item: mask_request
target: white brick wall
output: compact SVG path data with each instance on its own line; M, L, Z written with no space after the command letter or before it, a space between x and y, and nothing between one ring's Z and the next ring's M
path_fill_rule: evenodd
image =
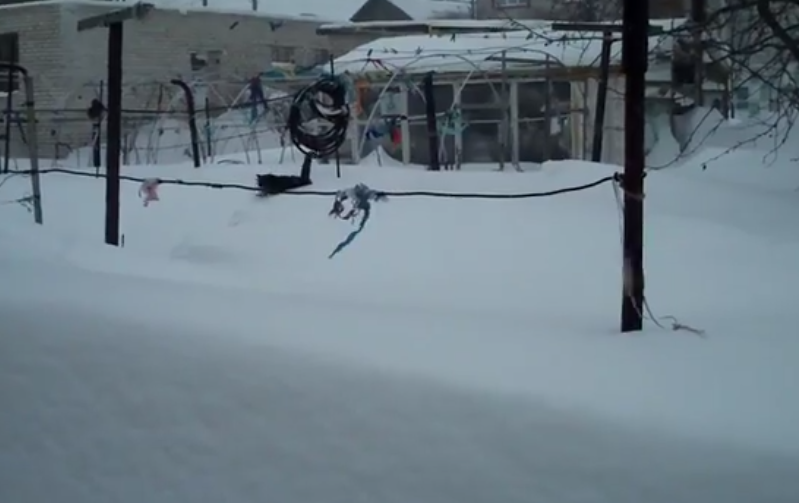
M26 67L34 79L37 107L52 107L59 93L51 90L58 83L63 72L64 50L59 41L60 26L59 21L59 7L55 5L33 5L24 7L15 6L0 8L0 33L17 32L20 36L20 64ZM26 156L18 130L15 125L12 129L12 156ZM13 103L14 109L20 109L23 105L22 93L15 93ZM46 133L45 129L40 128L40 137ZM0 105L5 111L5 98Z

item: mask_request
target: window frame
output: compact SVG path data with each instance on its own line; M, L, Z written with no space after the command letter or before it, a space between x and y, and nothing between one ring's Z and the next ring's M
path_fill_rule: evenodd
M506 9L527 8L531 7L531 0L493 0L494 7L500 9Z
M18 32L5 32L0 34L0 62L15 64L20 64L20 38ZM0 70L0 93L13 93L20 90L20 80L14 71L11 74L11 79L8 78L9 74L6 70ZM5 58L10 53L10 59L6 61Z
M272 63L280 63L285 64L290 63L294 63L296 58L297 48L291 46L279 45L271 45L271 53L270 55ZM286 60L283 56L287 56Z

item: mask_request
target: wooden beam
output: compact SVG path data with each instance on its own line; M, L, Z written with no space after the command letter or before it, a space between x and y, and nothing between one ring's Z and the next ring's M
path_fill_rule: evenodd
M485 61L502 62L513 64L520 64L539 65L542 67L546 67L548 61L551 63L556 63L561 66L564 65L555 57L544 53L532 51L528 51L530 58L511 57L491 56L485 58ZM523 48L518 51L524 52Z
M100 28L105 28L117 23L121 23L128 20L141 19L154 9L154 5L149 3L139 2L129 7L82 19L77 24L77 31L80 32Z
M391 24L390 22L379 24L363 24L353 23L337 25L322 25L316 29L317 35L374 35L378 36L397 35L451 35L475 33L499 33L515 31L523 31L528 28L522 25L511 24L493 25L439 25L435 23L426 23L422 22L414 23Z

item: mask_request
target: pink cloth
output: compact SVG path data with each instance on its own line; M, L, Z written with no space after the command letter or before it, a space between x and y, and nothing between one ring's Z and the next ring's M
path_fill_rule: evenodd
M139 195L143 200L143 204L145 208L152 202L159 201L158 189L160 184L160 181L156 179L148 179L143 181L139 190Z

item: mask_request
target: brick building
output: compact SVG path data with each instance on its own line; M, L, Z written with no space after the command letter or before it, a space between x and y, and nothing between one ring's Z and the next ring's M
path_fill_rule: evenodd
M313 14L290 15L282 11L276 13L237 11L207 8L162 7L163 1L142 20L126 22L124 36L124 67L125 75L124 108L150 107L165 89L170 93L177 92L168 82L177 78L192 80L198 76L219 83L213 95L234 95L242 89L247 79L266 70L275 63L311 64L328 59L329 54L343 53L358 44L359 40L338 37L332 40L316 34L316 29L324 20ZM107 31L102 29L83 32L77 32L77 23L81 19L124 7L121 2L67 0L30 2L0 0L0 60L17 62L26 67L34 78L37 110L41 110L38 128L42 158L56 155L56 143L71 146L87 144L86 112L93 98L102 97L102 82L106 78ZM5 119L5 93L12 90L12 110L20 110L24 101L17 82L8 80L7 72L0 72L0 119ZM12 119L11 145L13 155L25 156L22 147L24 133ZM363 0L343 0L342 11L349 6L353 13Z

